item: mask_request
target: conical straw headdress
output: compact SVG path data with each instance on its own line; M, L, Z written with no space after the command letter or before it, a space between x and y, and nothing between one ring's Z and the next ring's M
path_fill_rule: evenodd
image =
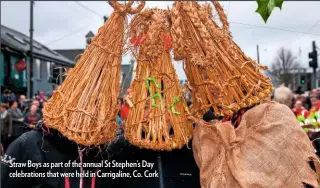
M186 116L187 112L186 105L179 85L179 81L172 63L170 54L171 44L171 40L169 22L169 11L156 9L150 9L136 15L131 24L132 43L137 47L141 44L138 50L138 57L136 75L131 87L133 91L133 107L130 111L125 126L125 134L127 139L134 145L144 148L156 150L170 150L180 148L188 142L192 135L192 126L191 122L187 122Z
M222 8L218 2L214 1L213 3L220 17L223 26L221 29L218 25L212 18L212 9L208 4L201 6L196 2L187 1L181 2L174 2L172 10L172 24L171 33L173 38L174 58L177 60L183 60L185 64L185 70L192 92L192 99L193 103L192 112L199 117L205 113L211 106L216 115L230 115L239 109L252 106L258 103L272 92L273 88L270 79L264 76L260 71L266 67L261 66L245 55L232 39L229 30L229 25Z
M54 93L52 97L44 107L44 120L47 126L57 130L64 136L78 144L86 146L97 145L103 144L115 138L115 131L117 127L116 120L118 109L117 99L120 89L120 81L119 83L122 54L124 45L125 19L127 13L133 14L137 13L143 9L145 3L143 1L136 9L130 8L134 1L130 1L127 5L122 5L116 2L108 2L115 9L105 24L99 29L98 33L79 60L76 65L68 74L65 81L62 84Z

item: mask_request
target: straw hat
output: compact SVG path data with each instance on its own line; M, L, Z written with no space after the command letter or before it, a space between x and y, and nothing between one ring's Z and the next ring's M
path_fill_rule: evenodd
M149 9L137 14L133 19L131 23L131 30L132 42L136 47L138 54L136 74L131 86L133 93L132 101L134 105L130 110L125 127L125 133L126 137L131 144L144 148L155 150L170 150L182 148L190 139L192 135L192 122L186 120L187 113L186 106L179 83L179 80L175 70L170 56L171 44L169 17L170 13L168 10L154 9Z
M52 97L44 107L44 121L48 127L55 129L70 140L84 146L97 146L111 141L115 139L118 126L116 121L118 113L118 105L117 100L120 89L119 77L121 73L121 61L125 38L125 23L127 14L134 14L140 12L144 7L145 3L143 0L136 8L132 8L133 1L128 2L127 4L123 5L115 1L109 1L109 4L115 9L109 18L99 30L98 33L79 60L74 68L68 74L65 81L62 84L54 93Z
M201 5L194 1L180 1L174 3L171 13L172 23L171 33L173 38L174 58L177 60L183 60L185 64L184 69L192 90L193 105L192 112L199 118L212 107L216 115L230 115L242 108L249 107L261 103L259 102L269 96L273 89L270 78L263 75L261 71L267 68L260 65L249 57L245 55L233 40L229 30L229 24L221 6L216 0L213 3L222 23L221 29L213 18L212 20L212 9L209 4Z

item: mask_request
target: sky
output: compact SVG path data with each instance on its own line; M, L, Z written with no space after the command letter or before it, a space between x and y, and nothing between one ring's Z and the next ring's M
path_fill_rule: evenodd
M227 14L231 32L234 40L247 55L254 59L257 59L257 45L259 45L260 63L263 65L271 66L274 59L279 48L284 47L290 49L297 57L301 63L301 67L308 67L308 54L312 49L311 43L315 40L320 49L320 11L319 13L320 2L310 1L284 1L282 10L275 8L266 25L259 14L255 13L257 6L256 1L220 1ZM103 16L107 16L111 14L113 9L106 1L36 1L34 8L34 39L52 49L81 49L85 48L85 35L90 31L96 34L99 28L103 23ZM21 32L29 36L30 10L30 2L26 1L1 1L1 24ZM173 1L146 1L146 7L151 8L159 8L166 9L172 6ZM180 62L174 62L177 73L180 79L186 79ZM123 62L129 62L130 57L128 56L123 58Z

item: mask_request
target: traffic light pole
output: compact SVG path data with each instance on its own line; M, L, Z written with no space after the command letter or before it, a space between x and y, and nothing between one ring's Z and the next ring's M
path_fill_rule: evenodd
M316 89L317 87L317 79L316 70L314 67L313 72L313 78L314 76L313 81L314 79L313 88Z
M313 68L313 83L314 81L313 86L315 90L317 87L317 82L316 84L317 80L316 70L318 67L318 56L317 58L318 54L317 49L315 41L313 41L312 44L312 52L309 53L309 58L311 61L309 63L309 67Z

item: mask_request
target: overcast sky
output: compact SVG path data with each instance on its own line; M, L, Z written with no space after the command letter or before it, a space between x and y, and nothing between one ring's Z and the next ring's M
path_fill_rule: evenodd
M260 46L260 62L264 65L270 65L275 57L277 50L281 47L290 48L297 57L299 57L299 48L301 48L301 63L303 67L308 67L308 54L311 49L311 43L314 39L320 48L320 2L290 2L284 1L282 11L275 9L266 25L259 14L255 13L257 6L256 1L236 2L223 1L221 3L227 13L231 31L235 41L247 55L256 60L257 54L256 45ZM113 9L104 1L90 2L85 0L79 3L94 11L92 12L84 8L75 1L36 1L34 9L34 38L39 42L53 49L83 49L85 46L85 35L91 30L95 35L98 29L103 23L103 15L110 15ZM1 1L1 24L21 32L29 36L29 13L30 3L26 1L22 2L16 1ZM173 1L164 1L150 2L146 2L146 7L153 8L165 8L172 6ZM176 67L178 74L181 79L186 78L180 65L176 62ZM129 61L128 56L122 61Z

